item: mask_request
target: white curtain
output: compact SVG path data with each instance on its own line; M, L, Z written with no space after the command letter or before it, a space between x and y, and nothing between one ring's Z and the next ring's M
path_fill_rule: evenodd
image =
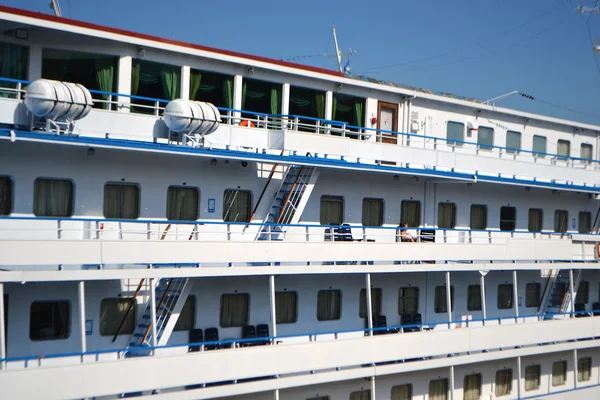
M510 394L512 387L512 369L505 369L503 370L499 370L496 372L495 391L495 396L501 396Z
M220 313L220 326L224 328L227 327L242 327L248 324L249 302L249 298L248 294L225 294L221 296Z
M341 315L341 292L338 290L322 290L318 292L317 319L320 321L332 320L336 320L340 319Z
M593 146L590 144L581 144L581 148L580 157L581 158L585 159L590 160L593 158Z
M445 379L431 380L429 386L429 400L447 400L448 392L448 378L443 378Z
M73 183L69 180L65 180L43 179L39 178L35 180L34 191L34 214L37 216L60 217L70 217L73 213Z
M276 317L276 324L291 323L295 323L297 320L297 298L298 296L296 292L276 292L275 295Z

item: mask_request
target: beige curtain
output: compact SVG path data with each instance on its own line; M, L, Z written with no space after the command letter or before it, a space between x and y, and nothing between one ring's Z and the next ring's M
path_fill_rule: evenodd
M580 358L578 361L578 382L589 381L591 378L591 358L587 357L588 358Z
M464 377L464 393L463 400L475 400L480 399L481 395L481 374L471 374L473 375L468 375Z
M540 384L540 377L541 369L540 365L533 365L527 367L525 371L525 390L530 391L539 388Z
M351 392L350 396L350 400L371 400L371 391L369 390L363 390L359 391Z
M382 289L376 288L371 288L371 303L372 315L375 316L379 315L381 312L381 307ZM367 309L366 289L361 289L360 293L359 308L359 314L360 318L367 318Z
M317 315L317 319L320 321L332 320L336 320L340 319L341 315L341 292L338 290L322 290L318 292Z
M568 228L568 211L564 210L556 210L555 213L555 217L554 226L555 232L567 232Z
M429 386L429 400L447 400L448 392L448 378L443 378L445 379L431 380Z
M191 295L187 297L187 298L181 311L174 328L174 331L187 331L193 329L195 325L195 309L196 311L195 302L195 297Z
M363 199L362 218L362 226L381 226L383 222L384 205L382 199L365 198Z
M227 327L242 327L248 324L249 304L249 298L248 294L225 294L221 296L220 313L220 326L224 328Z
M439 203L438 208L438 228L455 228L456 212L456 208L455 204L451 203Z
M106 184L104 192L104 214L105 218L127 219L135 219L139 217L140 203L140 188L135 184Z
M391 396L391 400L412 400L412 385L410 384L402 384L404 385L399 385L392 387Z
M34 189L34 214L37 216L60 217L70 217L73 213L73 183L69 180L65 180L43 179L39 178L35 180Z
M471 205L470 214L470 229L487 229L487 207L484 205Z
M400 223L406 222L408 226L414 228L420 226L420 202L416 201L410 201L406 200L401 202L401 217Z
M593 158L593 146L590 144L581 144L581 148L580 157L581 158L585 159L590 160Z
M501 396L510 394L512 389L512 369L505 369L503 370L499 370L496 372L495 389L495 396Z
M569 157L570 155L570 142L565 140L558 140L557 145L557 154L561 156Z
M531 232L541 232L543 228L543 209L535 209L531 208L533 209L529 209L528 218L528 230Z
M554 362L552 369L552 386L557 386L564 385L566 381L567 362L565 361Z
M276 324L295 323L297 320L297 298L298 296L296 292L276 292L275 295L276 317Z
M198 218L199 200L199 192L196 188L172 186L168 188L167 197L167 203L166 216L168 220L195 220Z
M467 302L467 311L482 311L481 286L479 285L468 285Z
M343 198L339 196L329 196L325 195L321 197L320 206L320 223L323 225L341 225L344 221L343 214L344 202Z
M101 336L111 336L116 334L119 327L124 318L130 302L131 298L121 298L117 299L102 299L100 307L100 315L99 328ZM132 334L135 327L135 303L127 315L127 316L119 333L120 335L125 334Z
M399 315L406 314L413 314L418 313L418 307L419 287L405 287L401 288L400 287L398 310Z
M224 191L223 210L223 220L226 222L250 222L252 210L251 209L251 192L243 190L234 190L228 189Z

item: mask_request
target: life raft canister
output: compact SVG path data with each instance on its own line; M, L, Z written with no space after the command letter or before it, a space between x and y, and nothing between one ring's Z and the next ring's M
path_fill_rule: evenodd
M251 121L244 119L240 124L240 126L251 127L255 127L254 123Z

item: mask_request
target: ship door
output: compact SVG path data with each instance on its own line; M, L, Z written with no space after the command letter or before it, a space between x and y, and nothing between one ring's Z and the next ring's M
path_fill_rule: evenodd
M383 102L378 102L378 108L377 129L396 132L398 131L398 104ZM397 144L398 140L397 135L383 132L376 138L378 142L393 144ZM395 165L395 162L386 162L382 161L381 164Z

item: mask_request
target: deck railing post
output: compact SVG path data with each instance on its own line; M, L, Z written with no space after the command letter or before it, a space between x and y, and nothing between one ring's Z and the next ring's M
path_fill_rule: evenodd
M275 286L274 275L270 275L269 278L270 303L271 323L271 334L274 338L277 336L276 315L275 290ZM272 344L275 345L276 340L272 340Z
M449 330L451 326L452 316L452 309L451 298L450 273L448 270L446 273L446 302L448 321L448 328Z
M157 345L157 340L156 317L156 297L155 278L150 278L150 291L151 299L150 297L151 313L151 323L152 347L153 347L152 351L152 355L155 355L155 349Z
M365 275L365 284L366 288L365 290L366 294L367 320L369 332L369 336L373 336L373 321L372 306L371 285L370 272Z
M485 275L486 275L488 271L479 271L480 273L480 286L481 304L482 308L483 324L485 326L487 316L486 307L485 285Z
M518 292L518 288L517 271L513 269L513 298L515 317L515 321L517 324L519 315Z
M3 361L0 362L0 371L5 369L7 363L3 360L6 358L5 336L5 332L6 326L5 328L4 301L4 292L3 283L0 283L0 357Z
M570 318L574 318L575 316L574 314L575 310L574 305L575 301L574 294L575 296L574 287L574 282L573 271L571 268L569 271L569 291L570 301L569 310L571 314L570 313Z
M86 319L85 308L85 290L84 281L79 281L78 286L78 301L80 321L79 320L80 326L80 333L82 360L83 362L83 357L87 350L86 335L86 328L85 323Z

